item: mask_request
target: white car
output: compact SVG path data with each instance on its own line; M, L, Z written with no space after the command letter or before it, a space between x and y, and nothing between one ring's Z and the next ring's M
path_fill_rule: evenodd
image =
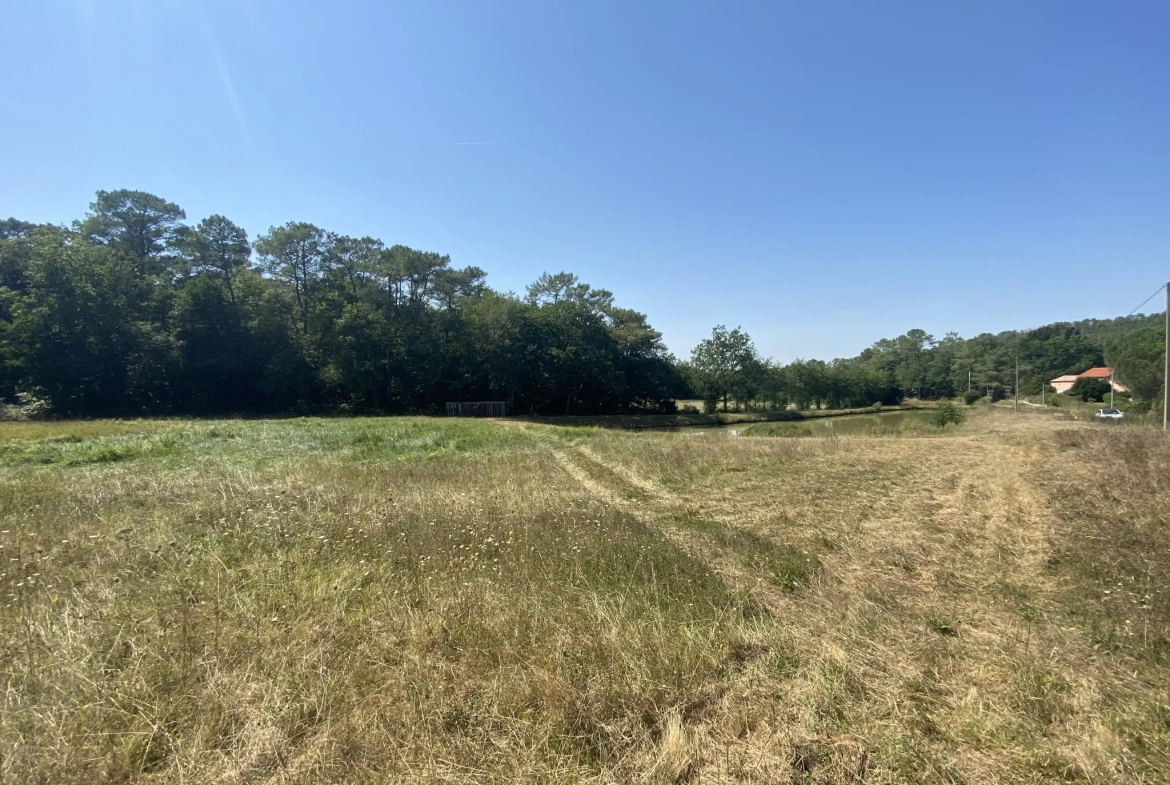
M1097 409L1096 417L1102 419L1120 419L1124 418L1124 413L1116 409L1110 408Z

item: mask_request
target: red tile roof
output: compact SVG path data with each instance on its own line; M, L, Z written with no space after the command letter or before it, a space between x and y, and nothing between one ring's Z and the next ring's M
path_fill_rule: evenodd
M1078 378L1094 378L1107 379L1112 375L1113 371L1110 367L1094 367L1078 375Z

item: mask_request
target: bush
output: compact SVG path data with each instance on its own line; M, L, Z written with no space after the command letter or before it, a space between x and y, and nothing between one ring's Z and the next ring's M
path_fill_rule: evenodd
M1153 402L1146 400L1139 400L1133 402L1129 409L1131 411L1137 414L1142 414L1149 413L1153 407Z
M1094 401L1099 402L1103 401L1104 397L1109 394L1111 387L1110 383L1106 380L1095 378L1079 378L1069 391L1069 394L1078 397L1084 402Z
M963 394L963 399L968 406L974 405L979 400L983 397L983 394L976 390L968 390Z
M965 419L965 413L951 401L942 401L937 406L932 416L931 421L937 427L942 428L951 423L958 425Z
M678 413L683 414L700 414L699 409L695 406L691 404L685 404L678 409Z
M18 392L16 396L18 402L14 404L7 404L0 401L0 420L8 420L19 421L45 419L51 412L51 404L48 399L29 392Z

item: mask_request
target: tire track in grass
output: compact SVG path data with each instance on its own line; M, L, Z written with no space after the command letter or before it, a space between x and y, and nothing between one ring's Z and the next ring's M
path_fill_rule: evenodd
M787 546L779 546L731 525L694 520L680 500L651 481L636 476L628 469L603 460L587 448L580 446L551 452L567 474L598 500L628 515L663 537L718 576L728 588L749 600L758 611L774 620L798 619L792 593L771 583L763 571L744 564L745 560L767 563L778 553L787 553ZM827 737L820 734L794 734L787 727L761 728L759 736L730 740L720 735L720 720L709 718L692 727L689 762L674 781L739 782L750 772L758 772L760 782L803 781L833 783L865 783L870 766L868 743L853 736ZM722 696L735 690L720 690L720 712L735 713L741 710ZM765 649L746 649L745 661ZM692 528L678 523L692 518Z
M782 544L730 523L711 520L697 516L684 500L654 481L645 478L618 462L605 460L586 445L576 445L576 451L608 474L615 476L619 483L628 485L634 494L649 497L658 505L659 527L700 536L707 546L723 554L736 554L738 563L756 576L763 575L770 584L792 590L808 579L811 568L811 555L787 544Z
M626 483L640 490L657 501L675 506L681 506L679 498L656 482L640 476L636 473L615 462L608 461L586 446L580 445L576 449L588 459L603 467Z
M731 588L748 595L773 615L779 615L791 601L786 592L774 585L757 571L744 566L739 559L729 556L725 549L719 547L710 536L682 528L672 522L680 514L676 508L658 506L669 504L669 495L648 481L630 483L626 490L641 498L638 502L595 477L600 471L616 478L617 483L623 483L629 470L615 470L612 465L594 457L593 452L578 448L571 452L554 450L552 454L565 472L598 499L632 517L647 527L660 533L683 552L705 565Z

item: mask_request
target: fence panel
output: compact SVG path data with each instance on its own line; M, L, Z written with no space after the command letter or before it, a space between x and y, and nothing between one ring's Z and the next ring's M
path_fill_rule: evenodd
M446 416L465 417L501 417L506 416L506 401L481 401L479 402L446 402Z

